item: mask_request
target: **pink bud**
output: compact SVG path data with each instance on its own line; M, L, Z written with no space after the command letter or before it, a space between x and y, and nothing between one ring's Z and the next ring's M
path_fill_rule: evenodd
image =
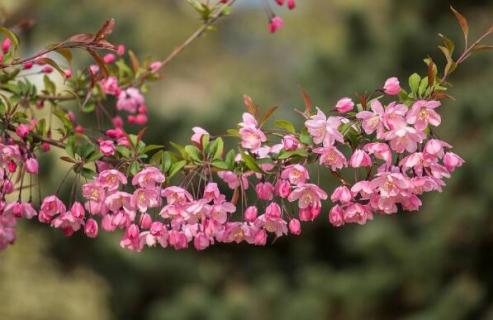
M299 142L298 140L295 136L291 135L288 135L284 136L282 141L283 145L283 148L287 151L293 151L299 148Z
M83 205L79 202L76 201L72 206L70 210L70 211L72 215L73 216L78 219L83 219L85 215L85 211Z
M24 124L20 124L16 129L16 133L19 137L23 139L27 137L29 134L31 130L29 126Z
M301 225L299 220L295 218L291 219L288 226L291 233L295 235L300 235L301 233Z
M29 62L25 62L23 65L23 67L26 71L27 70L32 68L34 63L31 61L27 61Z
M106 54L103 58L104 63L106 64L110 64L116 61L116 57L115 55L110 53L111 54Z
M44 152L48 152L50 149L50 144L46 142L45 142L41 144L41 150Z
M39 169L38 161L34 158L28 158L25 163L26 171L31 174L37 174Z
M446 168L451 172L455 170L455 168L462 166L465 161L459 156L456 154L452 152L447 152L444 156L443 161Z
M115 128L122 128L124 123L123 124L123 119L119 116L117 116L112 119L112 122Z
M276 2L279 6L283 6L285 2L285 0L276 0Z
M293 0L288 0L287 5L288 3L288 7L291 11L292 10L296 7L295 1Z
M290 195L291 191L291 187L290 183L286 180L282 179L279 179L277 182L275 187L277 195L282 198L286 198Z
M11 38L5 38L2 43L2 50L4 54L8 53L10 49L12 43L10 39Z
M266 215L271 218L280 218L281 216L281 208L277 203L273 202L266 207L265 212Z
M349 163L351 167L355 168L364 167L368 167L372 165L372 162L370 156L364 151L360 149L357 149L353 154L350 159Z
M388 95L392 96L399 95L400 91L401 90L399 81L396 77L392 77L392 78L387 79L384 85L384 92Z
M155 61L150 64L150 69L152 73L158 72L161 67L162 67L162 63L159 61Z
M351 98L346 97L341 99L337 102L335 109L339 112L342 113L345 113L351 111L354 107L354 103Z
M337 227L344 225L344 214L342 208L338 205L336 205L330 210L329 215L329 222L333 225Z
M244 214L245 216L245 220L249 222L254 222L257 217L258 211L257 207L253 206L251 206L246 209Z
M148 122L148 118L146 114L138 114L135 118L135 124L142 125L146 124Z
M90 238L96 238L98 235L98 225L96 221L93 219L91 218L86 221L86 222L84 230L85 234Z
M84 127L80 126L82 125L77 125L74 130L75 132L79 134L83 134L85 131Z
M282 18L278 16L275 16L271 18L269 24L269 30L271 33L275 33L278 29L282 28L284 23L283 22Z
M125 54L125 46L122 44L121 44L117 46L117 54L121 56Z
M107 157L114 155L116 148L113 141L111 140L101 140L99 143L99 149L102 154Z
M256 192L259 199L264 200L272 200L273 198L273 196L274 188L272 184L268 182L264 183L258 183L256 186Z
M64 74L65 78L69 79L70 78L72 77L72 71L70 69L66 69L65 71L64 69Z
M11 173L15 172L17 168L17 164L13 161L9 161L8 166L8 171Z
M53 72L53 68L51 66L47 65L48 66L44 66L41 71L42 73L49 74Z
M339 202L346 203L351 201L353 197L351 192L348 187L344 186L338 186L334 191L331 196L331 201L334 202Z
M203 233L200 233L196 235L194 239L194 246L196 250L203 250L207 248L210 244L210 242L207 236Z
M148 229L151 227L152 223L152 217L147 213L140 215L140 225L141 229Z

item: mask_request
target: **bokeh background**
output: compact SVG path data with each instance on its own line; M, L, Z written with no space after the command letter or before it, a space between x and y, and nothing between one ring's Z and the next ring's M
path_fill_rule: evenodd
M457 99L441 107L444 122L438 133L468 162L452 178L443 193L425 197L423 209L419 213L380 217L365 226L331 227L323 213L316 223L306 225L302 236L285 237L266 247L221 245L202 252L155 249L136 254L119 248L116 236L103 235L94 241L77 234L68 239L45 226L24 223L19 226L17 244L0 254L0 319L144 319L416 319L493 319L493 55L481 54L470 60L452 78L455 85L451 92ZM279 105L281 116L296 120L292 109L303 105L299 87L306 88L315 103L322 108L332 106L338 97L374 89L394 74L405 80L414 71L427 72L422 60L429 53L442 63L437 47L439 31L461 42L461 33L445 0L394 1L390 0L299 0L294 12L276 9L285 20L286 26L275 36L266 31L266 16L258 1L243 0L231 16L220 22L218 31L199 39L165 70L163 80L152 85L147 99L151 114L147 140L157 143L188 140L192 126L200 125L212 132L222 132L236 123L243 111L242 94L247 93L263 106ZM163 57L198 26L199 22L184 0L0 0L0 14L8 26L26 18L35 20L35 26L23 36L28 51L75 33L93 31L108 17L115 17L118 23L112 41L124 43L141 56ZM456 0L453 4L469 18L473 31L484 31L493 21L493 0ZM44 159L43 190L55 190L61 175L53 157ZM328 177L323 185L329 190L334 182Z

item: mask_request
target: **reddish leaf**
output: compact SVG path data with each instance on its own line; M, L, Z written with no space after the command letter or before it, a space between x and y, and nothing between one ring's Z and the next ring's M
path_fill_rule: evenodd
M71 36L68 40L68 41L73 42L90 43L93 41L94 37L94 35L89 33L85 33L83 34L78 34Z
M258 112L258 108L254 103L252 99L252 98L247 95L243 95L243 100L248 112L252 114L256 118L257 118Z
M279 107L275 106L270 108L265 112L260 121L260 126L262 126L272 115L278 108Z
M459 23L464 35L466 43L467 43L468 39L469 28L468 24L467 19L454 8L451 5L450 7L451 9Z
M114 28L115 24L115 20L112 18L113 19L106 20L102 27L100 28L95 37L94 40L97 42L104 39L107 36L111 34Z
M313 107L313 104L309 95L305 89L301 88L302 93L305 105L305 114L309 115L309 113L310 115Z

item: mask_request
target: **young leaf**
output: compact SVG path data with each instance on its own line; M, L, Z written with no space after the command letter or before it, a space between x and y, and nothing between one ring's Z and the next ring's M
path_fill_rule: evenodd
M272 115L278 108L279 107L275 106L270 108L265 112L260 121L259 126L262 127Z
M310 113L311 115L311 109L312 111L313 104L309 95L305 89L301 88L302 93L305 105L305 114L309 115Z
M254 158L250 155L248 153L242 152L242 158L245 163L246 166L251 170L258 173L264 173L263 171L256 162Z
M252 99L252 98L247 95L243 95L243 100L248 112L252 114L255 118L257 118L258 112L258 108L254 103Z
M467 19L454 8L451 5L450 7L451 9L459 23L464 35L466 47L467 47L468 40L469 28L468 24Z

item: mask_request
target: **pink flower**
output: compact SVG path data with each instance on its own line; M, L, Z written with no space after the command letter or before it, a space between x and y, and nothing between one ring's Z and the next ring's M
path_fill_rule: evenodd
M354 102L350 98L346 97L344 97L337 102L335 108L338 112L343 113L349 112L349 111L353 110L354 106Z
M335 206L331 208L328 218L329 218L329 222L336 227L340 227L340 226L344 225L344 212L342 208L338 205L335 205Z
M390 141L390 145L391 149L398 153L402 153L405 151L412 153L417 150L417 145L423 141L425 137L425 135L422 131L418 131L411 127L403 126L390 131L385 134L385 139Z
M131 113L136 113L139 107L144 104L144 99L138 89L132 87L122 91L118 96L116 107L119 110L125 110Z
M295 185L299 185L305 183L309 178L309 174L307 169L303 166L299 164L295 164L287 166L282 172L281 175L282 180L283 179L288 179L291 184Z
M356 117L362 121L362 127L366 134L371 134L377 130L377 138L383 136L384 130L384 121L383 123L385 112L383 106L379 100L375 99L370 102L370 109L373 111L362 111L357 113Z
M167 198L167 203L169 204L184 204L193 200L193 198L189 192L182 188L174 186L172 186L167 188L162 191L162 196Z
M104 204L110 212L119 213L122 209L127 213L135 213L135 207L132 195L126 192L118 191L107 196L104 200Z
M249 184L247 178L244 174L240 177L233 172L231 171L221 171L216 174L224 181L224 182L228 184L228 187L233 190L237 188L241 185L244 190L248 189Z
M274 187L271 183L267 182L265 183L259 183L257 184L255 189L257 195L260 200L269 200L269 201L273 199L274 191Z
M257 128L257 122L253 116L249 113L243 113L243 122L239 123L240 127L239 133L241 138L241 145L244 149L248 149L256 152L261 146L263 142L267 141L265 134L261 130Z
M443 160L445 167L450 171L448 172L453 172L456 168L462 166L465 161L459 156L456 154L452 152L447 152L444 156Z
M434 109L440 106L442 104L438 101L429 101L421 100L415 102L408 113L406 118L408 123L414 125L417 130L422 131L430 124L434 126L439 126L441 122L441 117Z
M118 84L118 82L117 78L113 76L109 76L109 77L102 80L101 81L102 89L105 94L113 95L115 96L119 96L121 92L121 90Z
M251 222L255 221L255 218L256 220L258 214L258 210L257 207L253 206L251 206L247 208L244 213L245 219L246 221Z
M135 175L132 179L132 185L138 185L142 188L154 188L160 185L165 181L165 177L158 168L154 167L146 167Z
M344 140L342 134L337 130L341 123L340 117L328 117L317 107L317 114L310 117L310 119L305 122L305 126L312 137L315 144L319 144L323 143L323 147L328 147L333 145L337 141L344 144Z
M276 183L275 187L276 193L279 197L283 198L287 198L289 195L291 191L291 186L289 182L285 180L281 179L279 179Z
M57 198L57 197L53 195L47 197L43 199L39 213L38 217L40 222L47 223L49 223L53 218L55 216L66 211L66 208L62 201Z
M301 208L299 211L299 217L301 221L314 221L319 215L321 211L321 206L320 204L316 204L314 205L310 205L305 208Z
M205 135L209 135L209 133L205 130L199 127L194 127L192 129L194 133L191 138L191 141L196 145L202 148L202 137Z
M282 142L283 148L287 151L293 151L299 148L299 142L298 140L295 136L291 135L287 135L283 137Z
M204 233L200 233L196 235L194 239L194 246L196 250L203 250L209 247L210 243L209 239Z
M20 124L16 129L16 131L15 131L17 135L18 136L23 139L27 137L31 131L31 130L30 126L24 124Z
M19 218L24 217L22 218L31 219L38 214L37 213L33 208L31 203L17 202L13 202L7 204L4 209L4 214L12 214L14 217Z
M107 188L110 191L115 191L119 188L120 184L125 185L127 184L127 179L125 175L119 171L114 169L108 169L110 170L105 170L100 173L97 178L97 182L103 187Z
M330 147L317 148L313 150L313 152L321 155L319 160L320 164L331 168L332 172L347 166L347 161L343 154L335 147L332 146Z
M390 77L392 78L387 79L384 85L383 89L385 93L386 94L392 96L399 95L401 88L400 89L400 84L398 78L394 77Z
M100 140L99 143L99 149L102 154L107 157L114 155L116 148L113 141L111 140Z
M278 29L282 28L284 23L281 17L277 16L275 16L271 18L269 24L269 30L271 33L275 33Z
M430 139L426 144L424 149L425 153L431 155L436 156L440 158L443 157L444 153L444 148L449 148L453 147L449 144L443 141L436 139Z
M301 225L299 220L295 218L294 218L290 220L288 225L289 229L290 232L295 235L300 235L301 233Z
M368 220L372 220L373 218L373 214L370 208L367 206L362 205L358 203L354 203L356 204L349 205L344 211L344 218L345 222L350 223L357 223L361 225L365 225Z
M154 208L160 205L161 200L160 193L158 188L139 188L133 192L133 202L135 205L142 213L146 212L148 208Z
M152 73L155 73L159 71L159 70L162 66L162 62L158 61L155 61L151 63L149 67Z
M28 158L25 163L26 171L31 174L37 174L39 169L39 165L37 160L34 158Z
M361 181L359 181L352 186L351 188L351 192L355 195L360 194L362 199L369 199L370 197L373 193L373 188L370 182L365 180Z
M102 185L98 182L93 181L85 184L82 187L82 193L84 197L85 198L92 201L99 202L104 200L105 195L105 191Z
M352 192L351 192L347 186L338 186L333 192L331 196L331 201L334 202L338 202L345 203L350 202L353 198Z
M380 143L376 142L374 143L369 143L364 146L363 149L374 156L376 158L384 161L388 164L392 162L392 153L389 147L386 143Z
M369 155L364 151L360 149L356 149L358 150L355 150L351 157L349 161L349 165L353 168L368 167L372 166L372 161Z
M327 194L315 184L303 184L296 187L291 193L288 198L288 201L292 202L298 200L298 205L300 209L306 208L310 206L316 206L320 207L321 203L321 200L327 200Z

